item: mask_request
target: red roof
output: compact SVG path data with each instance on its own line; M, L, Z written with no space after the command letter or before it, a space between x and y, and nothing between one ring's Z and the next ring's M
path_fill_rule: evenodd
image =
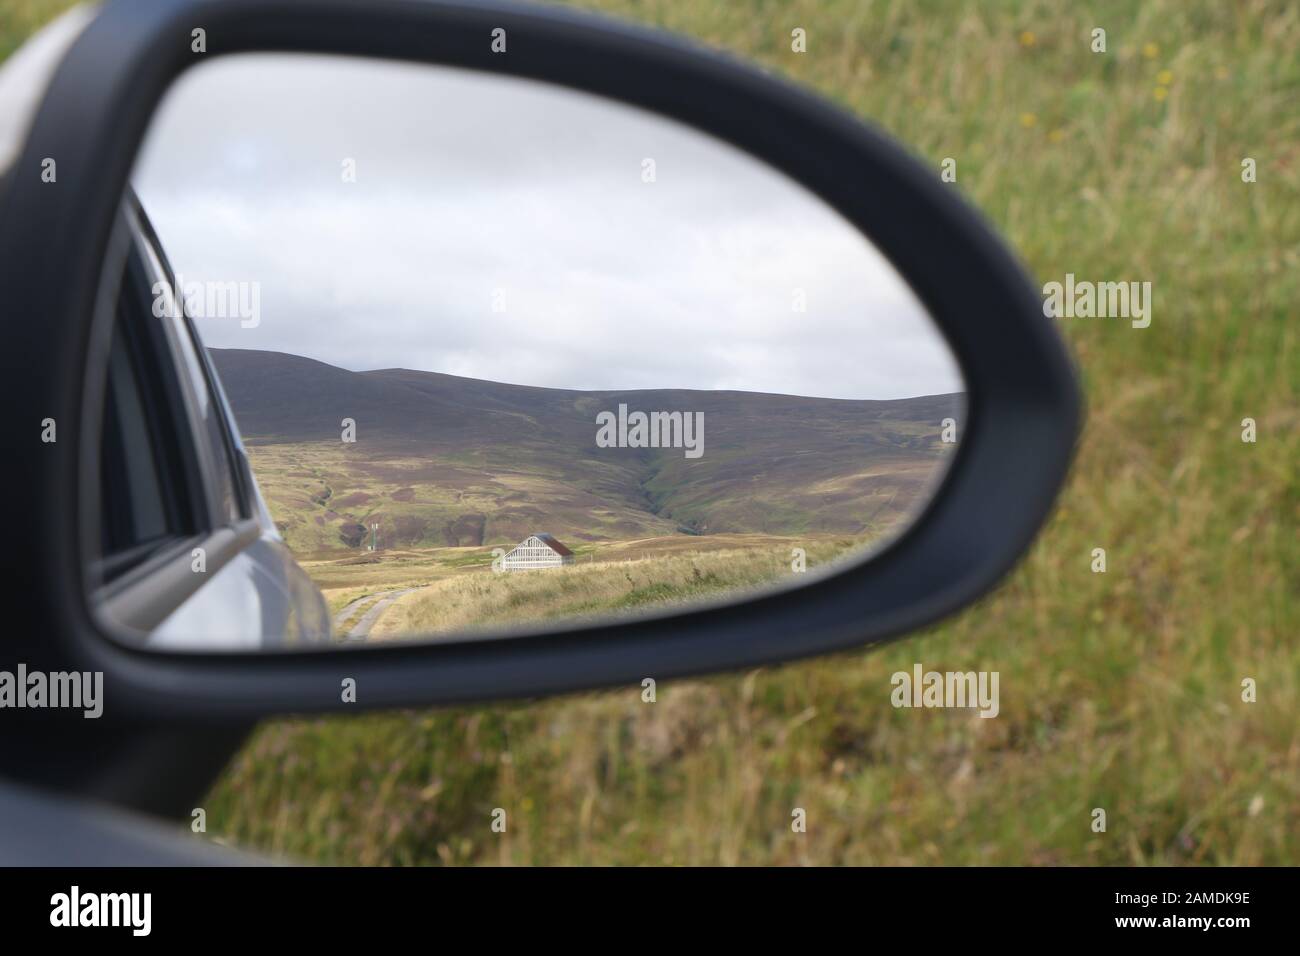
M535 536L549 547L556 553L562 556L568 556L574 553L551 535L547 533L538 533L533 536Z

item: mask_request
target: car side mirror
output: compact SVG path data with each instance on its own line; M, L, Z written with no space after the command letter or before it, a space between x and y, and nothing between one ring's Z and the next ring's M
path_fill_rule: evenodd
M572 11L493 3L345 4L305 0L293 12L249 0L177 0L149 5L108 4L78 27L0 184L0 280L10 315L31 317L11 329L5 390L13 421L29 425L33 444L14 470L12 541L39 542L13 572L15 592L28 595L17 655L51 670L103 671L109 704L149 717L232 718L533 696L778 662L891 640L958 610L992 588L1031 544L1064 479L1079 428L1080 397L1069 359L1033 285L1006 247L948 184L881 133L823 100L743 63L663 34ZM246 438L285 437L284 398L255 405L249 388L278 381L263 359L204 354L194 303L173 294L165 343L201 384L213 444L199 456L204 502L157 505L159 528L174 518L179 549L113 567L105 521L112 475L129 475L129 461L99 474L108 430L130 431L136 407L170 407L160 385L117 394L111 386L118 316L127 282L175 281L167 251L132 192L133 174L165 94L192 75L270 56L285 70L306 53L394 67L453 70L471 86L490 78L510 104L526 84L547 88L546 103L602 101L608 119L583 130L611 129L631 115L691 132L729 157L681 209L715 225L739 209L788 208L728 201L724 185L741 183L749 163L835 215L837 235L865 241L905 295L951 362L952 378L917 377L914 390L849 396L815 360L770 390L816 403L794 416L787 403L716 397L718 392L766 392L760 377L731 390L715 368L686 389L710 394L654 406L683 440L668 480L699 458L707 481L625 530L627 539L671 539L653 546L701 550L720 526L742 544L789 557L803 528L849 541L844 558L809 576L687 603L668 601L633 615L538 617L525 626L443 635L434 642L258 642L257 621L300 635L318 631L321 611L290 595L279 612L262 599L214 641L194 629L211 616L172 617L200 574L214 573L276 533L276 496L263 510L246 472L287 442L248 443L218 422L231 409ZM660 471L650 444L626 439L635 409L613 382L579 381L550 418L510 404L523 393L492 392L474 412L510 424L513 445L555 467L576 460L615 470L635 490ZM453 515L448 540L402 539L407 549L466 548L464 568L478 569L497 546L522 570L620 555L606 502L576 513L553 505L461 543ZM319 509L332 548L369 561L399 526L396 504L380 517ZM913 506L873 526L863 489L870 447L887 448ZM820 490L791 492L783 525L772 486L760 482L766 464L797 452L841 469L817 474ZM779 256L749 249L750 287L709 299L706 319L687 314L680 327L698 333L751 289L791 291ZM467 149L445 173L486 202L496 174L466 134L443 145ZM438 380L387 377L375 409L409 396L414 421ZM829 421L861 444L862 462L810 437ZM423 107L436 114L438 100L396 101L387 102L413 131ZM797 263L844 262L785 235ZM610 246L588 228L575 233L585 263ZM457 461L476 455L485 417L471 419ZM704 444L680 430L706 399ZM889 415L860 403L936 397ZM662 277L642 281L627 301L642 304L664 287ZM876 370L876 379L930 347L918 343ZM481 484L441 474L442 487L477 495ZM223 455L234 470L225 492L211 490ZM769 369L782 339L774 334L754 366ZM410 484L393 479L382 493L400 504ZM441 254L473 246L464 226ZM753 236L758 226L737 217L733 236ZM439 553L428 559L454 572L458 556ZM316 440L299 415L294 441ZM57 441L37 438L46 422L57 423ZM573 425L567 444L538 445ZM707 447L724 447L733 458L709 460ZM762 454L740 453L762 432ZM447 448L446 432L436 432L427 447ZM804 428L808 442L775 442ZM582 473L561 478L588 493ZM729 342L749 334L738 317ZM635 175L644 156L629 144ZM346 428L348 414L321 413ZM764 504L746 513L746 494ZM557 387L550 378L520 387ZM153 639L170 619L167 642Z

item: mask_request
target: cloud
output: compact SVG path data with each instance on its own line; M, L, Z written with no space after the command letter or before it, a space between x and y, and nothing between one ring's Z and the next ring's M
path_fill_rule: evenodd
M546 84L448 68L310 55L244 54L217 58L188 72L165 98L144 145L133 182L176 268L187 280L260 282L261 322L244 329L237 319L203 319L199 328L209 346L285 350L351 369L406 367L522 384L570 388L724 388L843 398L887 398L960 391L962 381L948 348L909 288L866 239L808 191L740 151L679 123L611 101ZM357 182L342 181L344 159L356 162ZM642 181L645 159L654 159L656 181Z

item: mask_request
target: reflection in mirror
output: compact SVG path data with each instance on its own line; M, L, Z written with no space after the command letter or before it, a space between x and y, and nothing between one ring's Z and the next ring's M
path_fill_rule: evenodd
M431 66L300 55L247 54L220 58L188 71L168 93L149 130L124 208L134 238L119 287L101 433L96 594L106 616L150 649L197 650L347 645L553 627L579 619L668 612L807 581L838 561L862 559L916 522L952 459L966 417L962 378L944 340L902 279L864 237L808 191L744 153L678 122L584 93L525 80Z

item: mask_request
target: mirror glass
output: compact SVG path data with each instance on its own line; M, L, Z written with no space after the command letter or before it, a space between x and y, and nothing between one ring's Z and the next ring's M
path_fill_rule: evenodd
M909 287L870 242L816 196L764 163L698 130L622 103L544 83L443 67L330 56L247 54L217 57L179 77L153 118L122 207L122 262L112 264L92 387L104 398L88 536L95 601L122 639L167 652L357 646L397 640L467 638L571 622L670 612L804 583L842 562L866 559L907 530L928 504L953 457L965 424L964 382L947 344Z

